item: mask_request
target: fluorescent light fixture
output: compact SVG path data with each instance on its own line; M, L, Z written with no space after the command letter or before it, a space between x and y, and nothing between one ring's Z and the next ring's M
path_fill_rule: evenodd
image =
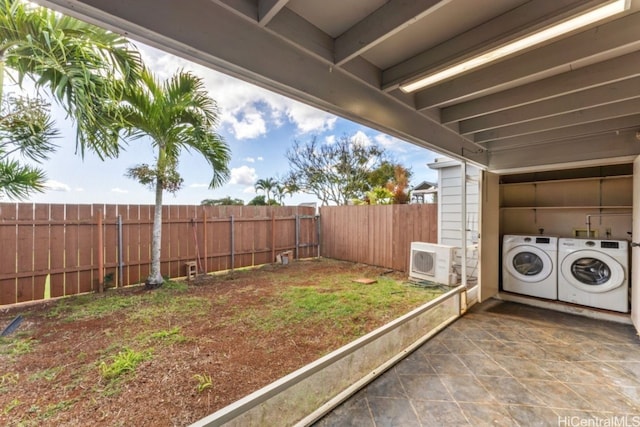
M626 10L629 6L629 0L616 0L547 28L542 29L524 37L471 58L463 62L456 64L437 72L401 84L400 89L407 93L415 91L497 60L541 43Z

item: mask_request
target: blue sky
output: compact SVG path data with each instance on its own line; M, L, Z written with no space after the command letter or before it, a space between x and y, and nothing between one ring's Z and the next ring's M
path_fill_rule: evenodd
M212 190L207 187L211 177L207 163L196 154L183 153L178 170L184 179L184 187L174 195L165 193L164 204L198 204L204 199L214 199L228 196L248 201L255 197L254 183L259 179L284 176L289 169L285 154L295 139L304 143L315 136L321 141L329 142L344 135L361 138L384 147L393 158L413 171L411 184L415 185L423 181L437 181L437 174L425 165L438 156L432 152L266 90L136 42L147 66L162 79L166 79L180 69L189 70L204 80L212 98L217 101L220 112L220 125L217 131L228 143L232 153L230 165L231 179L223 186ZM153 163L154 153L147 139L132 141L118 159L101 160L94 154L88 151L83 159L75 153L75 132L72 125L54 104L53 111L57 126L62 134L56 141L60 148L42 167L48 176L48 189L43 193L34 195L23 201L53 203L154 204L153 192L125 175L126 169L141 163ZM287 205L317 201L313 195L297 194L284 200Z

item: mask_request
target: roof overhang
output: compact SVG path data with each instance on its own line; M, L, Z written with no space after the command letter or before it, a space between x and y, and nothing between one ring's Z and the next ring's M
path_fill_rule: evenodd
M475 0L358 1L328 0L321 2L298 0L135 0L37 0L42 4L106 27L140 41L440 153L500 173L628 162L640 153L640 30L640 0L630 0L626 11L473 70L408 94L400 89L402 83L516 39L612 1L608 0L493 0L478 7Z

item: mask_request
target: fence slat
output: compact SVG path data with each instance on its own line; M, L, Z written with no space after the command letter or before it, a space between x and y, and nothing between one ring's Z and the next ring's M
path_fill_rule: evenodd
M390 206L354 206L322 207L319 221L314 217L316 209L309 207L278 207L224 206L220 207L174 206L164 207L162 272L173 277L184 275L184 261L196 259L196 240L202 266L207 265L209 272L232 269L231 256L230 216L234 216L235 268L273 262L271 254L296 249L296 215L300 216L298 248L300 257L316 256L318 247L317 220L321 230L321 256L366 263L402 271L408 270L409 245L411 241L437 242L437 205L394 205ZM150 271L152 226L154 206L150 205L44 205L0 203L0 301L0 305L42 299L46 276L50 273L51 295L55 297L93 291L98 282L95 214L100 208L104 215L105 238L104 244L107 273L113 272L116 279L118 254L117 214L123 217L123 280L118 287L144 282Z
M18 214L17 247L17 251L19 255L17 259L17 272L25 271L33 271L34 245L34 227L33 223L34 219L33 204L20 204L18 207ZM19 277L17 280L17 302L23 302L35 299L34 291L33 287L34 277Z
M11 277L18 272L17 267L17 259L18 255L17 246L17 225L13 224L7 224L4 222L14 222L17 218L17 204L0 204L0 241L2 244L2 249L0 252L0 273L8 277L0 280L0 305L9 304L13 304L17 302L17 277Z
M365 263L401 271L408 271L410 245L411 241L437 242L437 204L413 204L409 205L332 206L320 208L321 246L321 255L326 257Z
M43 299L46 277L50 276L51 296L57 297L95 291L98 284L97 214L102 211L104 236L103 241L105 274L113 274L113 285L124 286L145 282L150 270L152 229L154 207L150 205L81 205L0 203L0 305ZM272 263L272 254L295 248L295 214L313 216L315 208L234 206L225 207L179 206L163 206L163 225L161 274L177 277L184 275L184 261L196 259L198 252L203 266L206 253L208 272L231 269L230 236L230 214L235 216L235 268ZM318 246L314 220L301 220L300 234L302 246L301 256L314 256ZM123 216L123 278L120 282L118 271L118 214ZM275 242L272 236L272 229L275 225ZM205 217L207 222L205 239Z

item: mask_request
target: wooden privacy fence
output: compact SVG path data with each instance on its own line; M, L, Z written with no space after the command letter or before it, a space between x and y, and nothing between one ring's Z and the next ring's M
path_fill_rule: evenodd
M408 271L410 246L412 241L437 243L437 204L411 204L409 205L378 205L321 207L320 211L321 231L321 252L322 256L379 266L401 271Z
M150 205L81 205L0 203L0 305L3 305L88 292L98 289L98 284L103 282L108 286L124 286L143 282L149 274L152 230L154 207ZM161 272L164 276L180 277L185 275L185 262L196 261L200 272L211 272L275 262L276 255L284 251L292 251L295 258L318 256L318 223L313 207L213 206L172 206L163 206L162 251Z

